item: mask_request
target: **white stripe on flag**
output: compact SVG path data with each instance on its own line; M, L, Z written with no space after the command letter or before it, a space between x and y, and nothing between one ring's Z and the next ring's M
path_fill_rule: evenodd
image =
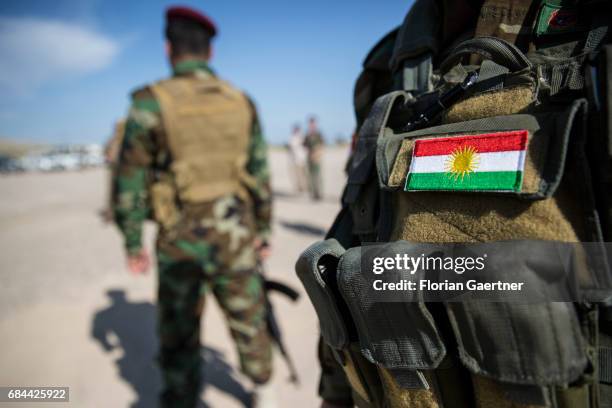
M507 171L522 171L524 167L525 153L524 149L514 151L494 152L478 153L479 161L474 172ZM452 155L435 155L433 156L421 156L413 157L410 169L410 173L422 173L447 172L447 161Z

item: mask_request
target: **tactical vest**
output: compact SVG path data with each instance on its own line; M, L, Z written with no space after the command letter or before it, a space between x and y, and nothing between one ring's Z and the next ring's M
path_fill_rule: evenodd
M612 405L612 343L609 306L612 295L612 272L604 241L611 241L612 141L610 134L610 95L612 47L604 44L611 8L603 2L589 2L590 17L578 40L559 40L549 46L524 53L510 41L482 33L442 53L434 35L419 41L416 48L399 42L391 62L395 72L400 72L396 90L377 98L360 130L343 199L343 207L326 239L310 247L300 257L295 267L318 314L324 341L332 350L356 394L359 407L606 407ZM383 253L421 253L421 243L488 243L511 240L524 243L525 252L515 262L528 262L528 249L549 242L595 242L598 264L580 279L582 301L532 304L463 302L439 303L411 302L377 303L368 297L369 273L361 270L362 245L372 241L381 244ZM467 147L466 140L493 141L498 147L520 137L525 142L521 175L505 187L490 180L418 176L415 150L437 149L443 143ZM412 34L423 36L423 26L436 33L436 9L412 9L398 36L413 40ZM547 10L548 1L528 10L546 14L547 21L568 21L574 11L585 8ZM507 24L506 31L521 34L522 26ZM486 1L483 8L497 2ZM538 282L545 289L546 279Z
M240 92L225 82L213 76L202 78L195 76L173 78L159 82L151 87L152 91L160 105L163 126L166 134L166 141L170 156L169 170L172 182L165 181L153 183L151 195L156 219L163 225L169 226L176 218L175 202L184 205L208 202L227 194L239 194L245 197L243 183L248 178L245 169L253 115L247 98Z

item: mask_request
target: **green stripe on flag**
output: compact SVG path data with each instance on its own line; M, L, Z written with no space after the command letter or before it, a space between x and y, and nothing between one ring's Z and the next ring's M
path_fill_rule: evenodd
M520 171L502 171L498 172L481 172L471 173L462 177L455 178L454 175L445 172L431 173L410 173L407 178L405 186L405 191L414 190L460 190L464 191L468 190L475 191L520 191L523 173Z

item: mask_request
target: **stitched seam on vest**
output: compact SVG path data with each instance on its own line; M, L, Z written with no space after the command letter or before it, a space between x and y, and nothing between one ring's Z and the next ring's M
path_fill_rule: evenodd
M516 326L513 317L512 313L509 313L508 305L504 303L504 309L508 315L508 318L512 332L513 336L512 337L514 347L517 352L518 356L518 361L520 368L521 374L521 378L525 379L526 377L524 360L523 357L519 343Z
M546 308L548 315L548 320L554 335L553 336L555 348L555 353L558 357L559 365L562 370L564 367L563 360L563 356L561 352L561 347L558 339L559 334L556 326L556 322L553 321L553 315L550 303L546 303Z

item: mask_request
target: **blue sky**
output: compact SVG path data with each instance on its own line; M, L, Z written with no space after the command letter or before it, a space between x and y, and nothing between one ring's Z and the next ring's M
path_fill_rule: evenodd
M102 142L109 136L114 121L127 112L129 90L168 75L169 69L163 50L163 11L173 2L156 0L142 1L13 0L0 3L0 137L57 143L70 142L81 143ZM303 122L310 113L317 115L327 140L333 140L339 135L347 137L353 130L352 91L364 57L372 45L388 31L400 24L411 3L407 0L344 0L280 1L217 0L213 1L184 1L179 4L196 6L211 16L219 25L219 34L214 45L213 67L223 77L248 92L256 100L268 141L281 144L286 138L292 123Z

